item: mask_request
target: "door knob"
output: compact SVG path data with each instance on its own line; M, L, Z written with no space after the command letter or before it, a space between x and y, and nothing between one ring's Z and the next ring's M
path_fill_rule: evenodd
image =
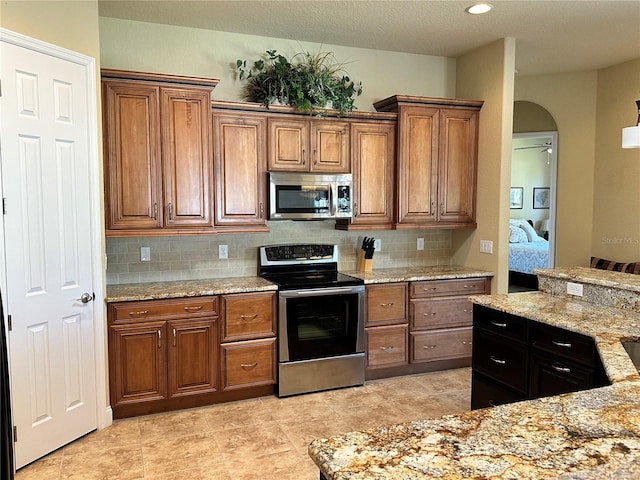
M82 294L80 298L76 299L73 300L75 301L79 301L85 304L95 299L95 294L91 294L86 292Z

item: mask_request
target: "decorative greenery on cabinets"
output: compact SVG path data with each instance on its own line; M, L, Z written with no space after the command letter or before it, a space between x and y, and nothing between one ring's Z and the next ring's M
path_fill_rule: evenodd
M236 69L240 80L248 80L243 93L246 100L263 104L267 107L273 103L293 106L301 111L322 116L327 108L333 108L344 114L355 109L354 99L362 93L362 83L352 81L344 69L343 64L337 62L332 52L320 52L314 55L308 52L299 52L289 59L273 50L268 50L265 57L255 61L248 68L246 60L236 60Z

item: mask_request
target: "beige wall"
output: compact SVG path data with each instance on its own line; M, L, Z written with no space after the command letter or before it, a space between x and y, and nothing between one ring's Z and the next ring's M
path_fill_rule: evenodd
M289 40L148 23L101 17L100 22L101 59L103 67L210 77L221 79L213 94L214 98L220 100L241 100L242 83L234 79L234 68L236 59L257 60L267 49L275 49L288 57L304 49L312 53L320 51L333 51L338 61L346 63L345 68L353 80L363 82L363 94L355 100L358 110L368 111L373 110L372 103L397 93L441 97L455 97L455 59L440 57L389 52L339 46L327 44L323 45Z
M556 131L557 127L554 120L548 112L537 104L525 101L516 101L514 104L513 133L551 131Z
M592 242L596 124L597 71L589 71L550 75L517 77L515 84L515 100L523 100L538 104L547 110L556 122L558 133L558 164L557 193L556 266L587 266L592 252Z
M623 262L640 261L640 149L621 149L621 128L636 125L637 115L635 100L640 100L640 59L631 61L598 71L595 160L592 255Z
M488 269L496 274L492 284L492 293L506 293L508 284L508 230L510 171L513 107L513 89L515 62L515 40L507 37L463 56L457 59L457 96L464 98L481 99L485 101L480 116L480 124L478 162L477 231L459 230L453 232L453 263ZM480 239L493 241L493 254L479 253Z

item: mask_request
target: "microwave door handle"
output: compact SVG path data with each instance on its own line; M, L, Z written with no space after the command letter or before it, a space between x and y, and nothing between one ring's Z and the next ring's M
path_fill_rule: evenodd
M329 195L330 215L331 217L335 217L337 213L337 204L338 198L336 188L337 190L337 185L336 183L332 183L330 184Z

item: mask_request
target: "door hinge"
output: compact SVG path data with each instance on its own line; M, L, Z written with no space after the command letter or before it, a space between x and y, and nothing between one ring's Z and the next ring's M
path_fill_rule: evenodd
M8 330L11 331L12 331L12 317L10 313L7 317L8 323Z
M17 430L18 432L17 426L14 426L13 429L13 437L14 443L17 443L18 439Z

